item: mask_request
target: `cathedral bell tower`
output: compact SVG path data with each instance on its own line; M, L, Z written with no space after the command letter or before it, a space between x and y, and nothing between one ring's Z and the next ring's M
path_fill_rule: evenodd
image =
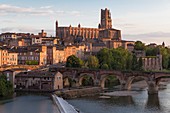
M56 37L58 37L58 23L57 19L55 24L56 30Z
M112 22L110 10L109 11L106 7L103 11L103 9L101 9L101 22L100 24L101 26L100 25L101 29L108 29L112 28Z

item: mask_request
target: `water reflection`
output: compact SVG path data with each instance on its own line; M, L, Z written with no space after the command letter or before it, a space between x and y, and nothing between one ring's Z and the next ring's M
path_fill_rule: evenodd
M127 96L119 97L121 96L117 96L115 97L111 97L113 98L109 99L109 103L113 104L114 105L118 105L125 106L130 105L134 105L135 103L132 97L133 96Z
M0 100L0 113L58 113L58 109L57 108L52 102L49 97L45 96L28 95L26 96L22 96L16 97L12 99L8 100L4 101L6 100Z
M153 108L160 109L160 103L158 94L153 94L155 95L148 95L147 103L146 104L146 108L148 109L149 107L149 109Z

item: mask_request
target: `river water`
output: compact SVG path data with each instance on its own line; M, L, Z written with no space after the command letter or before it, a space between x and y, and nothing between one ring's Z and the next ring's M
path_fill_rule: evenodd
M46 96L36 95L26 95L24 96L20 96L10 99L0 100L0 113L59 113L57 108L56 105L54 105L50 98L51 97Z
M142 91L138 91L138 93L134 95L130 96L125 96L119 97L121 96L115 96L109 99L102 99L97 96L93 97L80 98L76 99L67 100L67 101L81 111L81 113L170 113L170 84L168 84L166 89L160 90L158 95L156 95L148 96L147 91L147 89L146 89Z
M89 97L73 99L67 100L68 102L81 111L81 113L170 113L170 84L168 84L166 89L160 90L158 95L156 95L148 96L147 91L146 89L142 91L137 91L138 93L131 96L125 96L121 97L119 96L115 96L109 99L102 99L97 96L93 97ZM14 98L10 99L0 100L0 113L58 113L58 109L57 108L53 103L49 96L35 95L25 95L23 96L18 96Z

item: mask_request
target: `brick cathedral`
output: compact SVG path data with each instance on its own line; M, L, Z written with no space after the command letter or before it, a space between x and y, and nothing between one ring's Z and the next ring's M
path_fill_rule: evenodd
M103 9L101 9L101 21L98 26L98 28L89 28L81 27L80 23L78 26L79 27L72 27L71 25L68 27L59 27L58 25L58 21L56 21L56 37L60 37L62 39L66 40L72 37L77 37L77 36L85 38L92 38L90 39L97 38L103 40L103 39L119 41L121 40L121 31L116 29L113 29L112 26L112 22L110 10L109 11L106 7L103 11Z

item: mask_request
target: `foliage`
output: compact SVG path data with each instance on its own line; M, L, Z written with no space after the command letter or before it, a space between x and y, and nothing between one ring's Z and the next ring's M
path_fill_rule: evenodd
M109 69L108 65L106 64L102 64L101 67L101 69Z
M82 86L93 86L94 85L92 77L89 76L85 76L82 81Z
M83 63L83 61L75 56L76 55L72 55L68 57L66 63L66 67L74 67L78 68L82 67Z
M135 50L145 50L145 44L140 41L136 41L134 47Z
M143 67L142 57L140 57L137 64L138 64L138 68L137 69L139 70L143 70L142 65Z
M30 60L26 61L26 64L29 65L38 65L39 64L38 61L34 60Z
M89 56L88 61L88 67L91 68L95 69L99 67L99 62L97 57L95 56Z
M169 69L170 67L169 68L170 64L168 63L170 63L169 59L170 61L170 49L166 48L160 48L160 52L162 56L162 65L164 69Z
M103 68L104 63L105 65L107 64L108 69L123 70L127 70L131 69L132 61L132 54L126 50L122 48L113 49L109 49L106 48L102 49L98 52L97 56L99 60L100 68Z
M116 76L111 75L109 76L108 76L105 82L105 87L110 88L114 88L112 87L120 84L119 80L115 77Z
M11 82L7 81L7 79L5 75L0 75L0 96L6 96L13 93L13 86Z
M97 57L99 61L100 67L102 66L100 65L107 64L109 68L110 70L111 68L112 55L111 50L108 49L108 48L104 48L102 49L97 53Z
M159 54L160 54L160 48L158 47L153 47L155 48L151 47L146 47L146 56L155 56Z

